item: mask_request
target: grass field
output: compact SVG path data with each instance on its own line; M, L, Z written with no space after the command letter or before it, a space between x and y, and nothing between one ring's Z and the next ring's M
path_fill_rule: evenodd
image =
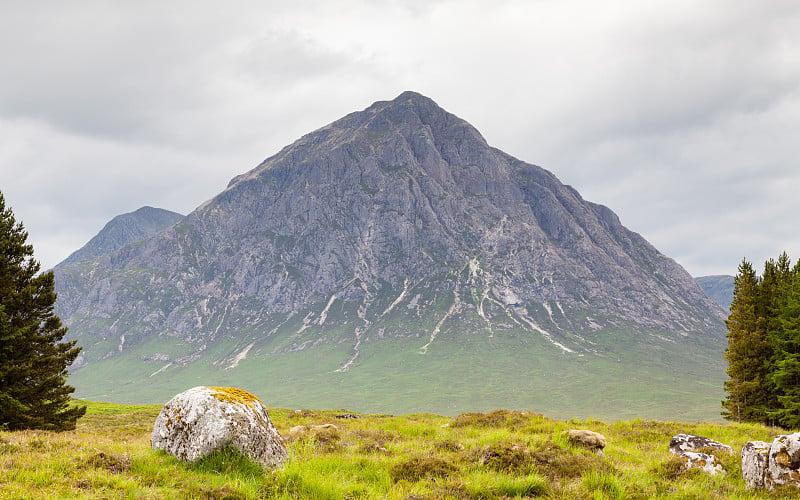
M284 437L293 426L331 423L338 427L288 443L289 459L280 470L266 471L228 449L191 466L150 448L150 431L161 406L128 405L88 402L88 411L75 431L60 433L36 431L0 432L0 498L84 498L179 499L188 498L223 499L277 498L324 499L495 499L506 498L623 499L694 499L797 498L797 489L771 493L747 491L741 476L739 454L720 456L728 475L715 477L681 469L668 451L668 440L680 431L703 435L740 449L747 440L771 440L783 430L752 425L634 420L606 423L594 420L559 421L534 413L503 410L462 415L452 418L429 414L402 415L364 415L351 421L334 418L341 411L271 409L270 416ZM608 444L603 457L569 444L561 433L570 428L590 429L605 434Z

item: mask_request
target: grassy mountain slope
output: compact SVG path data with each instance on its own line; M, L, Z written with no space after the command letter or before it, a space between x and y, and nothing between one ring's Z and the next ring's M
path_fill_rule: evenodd
M367 339L361 344L359 364L344 372L338 370L340 360L348 355L351 347L345 344L323 345L295 352L273 353L272 344L254 344L232 369L236 356L246 348L221 341L210 348L202 360L184 365L156 360L141 362L153 352L170 353L172 339L154 339L159 345L145 344L125 358L111 358L97 363L93 370L78 370L71 379L81 397L143 403L157 402L194 385L237 385L258 394L267 394L271 403L282 406L343 405L363 412L433 412L448 415L512 405L563 418L645 418L699 420L719 420L723 373L716 371L722 355L716 343L697 343L693 357L685 357L682 346L665 343L640 344L641 333L626 330L609 334L607 341L625 347L622 355L571 356L557 351L538 336L496 337L465 336L444 329L424 356L418 350L428 339ZM215 365L210 359L227 360Z

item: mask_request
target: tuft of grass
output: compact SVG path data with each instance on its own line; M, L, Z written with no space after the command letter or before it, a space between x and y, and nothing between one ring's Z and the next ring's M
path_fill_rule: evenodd
M129 472L132 466L132 460L128 455L124 454L120 455L107 453L99 450L98 452L90 456L81 463L81 466L86 467L102 469L114 473L125 473Z
M396 482L403 480L411 482L415 482L424 479L430 479L446 477L461 472L457 466L446 460L435 457L414 457L400 462L390 467L389 474L393 481Z
M669 481L673 481L678 480L687 476L697 476L703 473L695 468L690 469L686 467L686 461L677 455L673 455L650 470L663 479Z
M489 474L474 474L468 477L462 488L468 493L467 498L474 499L485 499L489 500L509 498L520 498L539 497L548 495L551 491L547 480L535 474L528 474L520 476L512 476Z
M226 446L221 449L216 451L192 464L189 467L201 473L222 475L247 479L252 479L259 478L264 474L264 470L262 466L237 450L231 446Z
M465 450L465 446L457 441L453 439L443 439L433 443L434 448L439 451L455 453L456 452L460 452Z
M550 478L560 480L578 478L590 471L615 472L615 468L602 458L584 450L575 450L561 447L549 440L539 444L531 453L536 470Z
M626 492L624 487L620 480L616 475L599 471L590 471L582 477L583 486L596 497L620 500L627 498Z

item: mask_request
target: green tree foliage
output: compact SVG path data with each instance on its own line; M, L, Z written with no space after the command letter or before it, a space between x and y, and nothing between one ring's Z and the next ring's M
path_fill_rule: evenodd
M86 408L70 405L70 395L75 389L66 384L67 368L76 358L80 350L74 343L62 341L67 330L53 311L56 295L54 291L54 276L52 272L40 273L40 265L33 257L33 246L25 243L28 236L21 223L16 222L12 210L6 207L4 197L0 192L0 425L10 430L25 429L66 430L73 429L77 420L85 413Z
M728 329L728 345L725 355L728 365L727 373L729 378L724 384L727 396L723 404L725 418L738 421L759 421L764 411L764 386L767 377L764 360L769 353L762 322L760 329L756 309L758 279L751 264L743 259L734 282L734 298L730 308L730 314L726 322Z
M757 277L751 265L744 259L735 279L734 298L726 324L728 328L728 347L725 352L729 378L724 385L727 395L723 403L723 416L729 420L755 422L792 428L800 428L800 262L793 267L787 254L783 252L778 258L767 260L761 278Z
M785 298L781 308L777 310L777 317L780 327L776 332L774 340L775 346L774 365L772 373L772 384L778 404L771 414L783 427L796 428L800 427L800 278L797 266L785 289Z

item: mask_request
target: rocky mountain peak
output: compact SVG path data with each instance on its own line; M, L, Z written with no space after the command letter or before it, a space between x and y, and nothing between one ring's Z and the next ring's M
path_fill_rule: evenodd
M357 370L365 348L392 344L424 356L432 349L458 345L466 339L531 338L538 350L576 356L604 356L616 350L605 338L613 332L636 332L637 343L680 342L688 338L722 339L721 309L706 297L688 273L638 235L624 227L609 208L585 201L574 188L563 185L552 173L490 147L475 128L419 93L405 92L393 100L377 102L306 135L230 182L227 188L169 229L86 262L62 266L57 273L61 311L75 336L88 342L87 359L121 355L128 349L141 350L165 337L181 339L183 357L170 357L171 362L191 363L226 338L246 354L252 349L275 354L333 348L338 371ZM163 359L158 352L144 355L147 359Z

